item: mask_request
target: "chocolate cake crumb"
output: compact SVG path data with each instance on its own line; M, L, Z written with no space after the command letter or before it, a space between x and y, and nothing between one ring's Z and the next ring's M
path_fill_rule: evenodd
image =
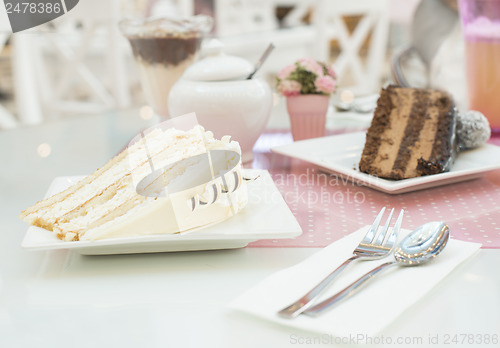
M428 161L422 158L418 159L417 171L421 173L423 174L421 175L430 175L435 174L442 173L444 170L443 166L439 163Z

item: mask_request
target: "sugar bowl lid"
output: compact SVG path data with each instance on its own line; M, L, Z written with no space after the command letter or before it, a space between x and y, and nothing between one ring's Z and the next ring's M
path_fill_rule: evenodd
M206 81L204 82L215 81L243 80L250 75L254 68L252 64L244 59L236 56L228 55L223 52L223 45L220 41L213 39L201 49L207 56L207 57L195 63L186 70L183 76L184 79L195 81Z

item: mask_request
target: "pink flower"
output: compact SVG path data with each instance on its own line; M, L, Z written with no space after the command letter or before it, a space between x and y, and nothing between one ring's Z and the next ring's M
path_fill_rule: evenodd
M336 83L336 75L333 67L327 65L312 58L301 58L292 65L285 66L279 73L277 77L277 88L280 93L286 97L301 94L320 94L329 95L335 91Z
M296 70L296 66L294 65L287 65L289 66L285 66L280 72L279 71L278 78L282 80L286 79Z
M335 80L330 76L320 76L318 77L317 77L314 83L317 90L322 93L326 94L330 94L334 92L335 88Z
M323 76L323 69L321 65L313 59L311 58L303 58L298 60L298 62L304 69L317 75L318 76Z
M332 77L333 79L337 79L335 78L337 77L335 72L332 66L327 66L328 75Z
M278 88L278 90L285 96L291 96L300 94L301 87L302 87L300 83L296 81L290 80L283 80L279 83Z

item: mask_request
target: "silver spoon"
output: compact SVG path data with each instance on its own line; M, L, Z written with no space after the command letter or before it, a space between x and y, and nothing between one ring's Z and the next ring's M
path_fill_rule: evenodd
M253 71L246 79L252 79L253 77L260 68L264 62L268 57L271 52L274 48L275 47L271 42L270 44L265 51L258 61Z
M303 313L314 316L319 314L331 306L350 295L363 284L384 269L394 265L405 266L415 266L427 262L440 254L446 245L449 239L449 227L443 222L430 222L421 226L412 232L403 239L396 249L394 253L395 260L388 262L382 264L364 275L350 285L331 297L319 303L305 311Z

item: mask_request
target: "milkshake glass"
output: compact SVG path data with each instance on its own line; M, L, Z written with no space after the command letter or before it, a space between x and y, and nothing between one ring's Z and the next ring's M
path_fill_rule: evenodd
M164 18L137 20L124 20L120 22L120 29L129 41L138 67L142 87L147 101L156 113L163 119L169 118L168 105L168 96L171 88L184 72L197 58L204 35L210 31L213 21L211 17L201 15L184 18Z
M465 42L467 83L470 109L481 111L488 120L493 133L500 134L500 0L459 0L459 6L462 22Z

